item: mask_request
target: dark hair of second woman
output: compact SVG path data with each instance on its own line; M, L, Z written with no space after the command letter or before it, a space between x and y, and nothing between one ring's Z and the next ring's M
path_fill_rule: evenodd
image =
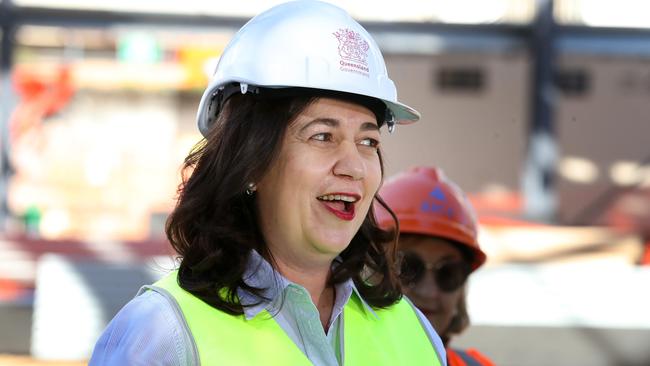
M246 194L246 183L259 181L278 154L287 128L316 98L312 96L265 98L249 95L234 95L228 101L206 137L186 158L183 167L183 180L179 187L177 204L166 223L166 234L172 246L181 258L178 276L180 286L212 306L230 314L243 314L243 309L237 298L237 287L263 298L261 289L248 286L243 280L250 250L255 249L272 264L273 258L266 245L256 218L255 195ZM331 285L352 278L365 301L376 308L389 306L401 298L401 287L395 271L396 241L393 233L382 230L376 225L372 208L348 247L340 255L342 262L334 269L330 279ZM383 176L383 163L380 152L379 157ZM377 195L378 203L386 206Z

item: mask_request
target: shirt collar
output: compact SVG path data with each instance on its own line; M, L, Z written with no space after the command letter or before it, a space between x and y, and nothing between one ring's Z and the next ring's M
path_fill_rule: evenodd
M374 310L364 299L359 292L354 283L351 279L346 280L349 281L351 286L354 293L360 300L366 313L367 313L371 315L376 319L380 319L379 318L377 314Z
M251 305L243 308L245 318L248 320L252 319L265 309L270 310L281 300L281 296L289 285L300 286L288 280L273 268L269 262L265 259L255 250L251 250L244 273L243 279L246 284L252 287L263 289L261 295L265 298L261 298L241 288L237 289L239 300L242 305ZM336 296L333 311L342 310L349 300L353 292L359 298L366 312L378 318L377 314L372 308L363 298L357 289L352 279L349 279L336 285ZM336 258L333 264L333 268L340 262L340 258Z
M246 319L251 319L265 309L270 307L272 303L276 300L291 283L291 282L279 273L255 250L251 250L243 277L244 282L251 287L262 289L261 295L265 298L261 298L243 289L237 288L240 303L244 305L243 309Z

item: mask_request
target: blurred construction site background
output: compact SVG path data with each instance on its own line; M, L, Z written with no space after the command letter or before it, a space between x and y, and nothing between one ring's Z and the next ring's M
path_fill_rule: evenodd
M454 343L476 347L500 365L650 365L650 3L643 0L453 0L357 1L333 1L362 22L378 41L402 99L422 112L422 121L383 138L388 176L414 165L438 165L471 196L481 223L480 241L489 256L488 265L473 275L469 290L469 308L474 326ZM0 365L78 365L87 360L98 335L119 308L135 294L140 285L151 282L175 266L175 258L162 233L166 216L173 207L182 159L200 139L194 118L200 95L229 37L252 16L281 1L238 0L214 2L199 1L0 0Z

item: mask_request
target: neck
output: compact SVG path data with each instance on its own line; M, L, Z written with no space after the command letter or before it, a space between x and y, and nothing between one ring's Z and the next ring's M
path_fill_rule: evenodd
M313 303L318 309L323 327L327 330L329 321L332 311L334 300L334 288L328 285L329 277L331 273L331 261L318 264L313 263L309 264L302 264L284 260L282 257L274 255L274 263L280 273L289 280L304 287L309 293Z

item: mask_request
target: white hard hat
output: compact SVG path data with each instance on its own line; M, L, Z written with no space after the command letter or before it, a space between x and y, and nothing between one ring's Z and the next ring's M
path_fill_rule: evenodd
M240 93L257 92L261 89L306 88L355 94L381 100L387 107L389 128L394 122L404 124L417 121L421 115L413 108L398 102L395 84L389 79L384 61L378 46L365 29L340 8L330 4L313 0L299 0L278 5L254 17L237 32L222 54L214 74L202 97L197 115L198 128L205 137L220 107L213 102L220 98L220 104L229 96L224 90L235 85Z

